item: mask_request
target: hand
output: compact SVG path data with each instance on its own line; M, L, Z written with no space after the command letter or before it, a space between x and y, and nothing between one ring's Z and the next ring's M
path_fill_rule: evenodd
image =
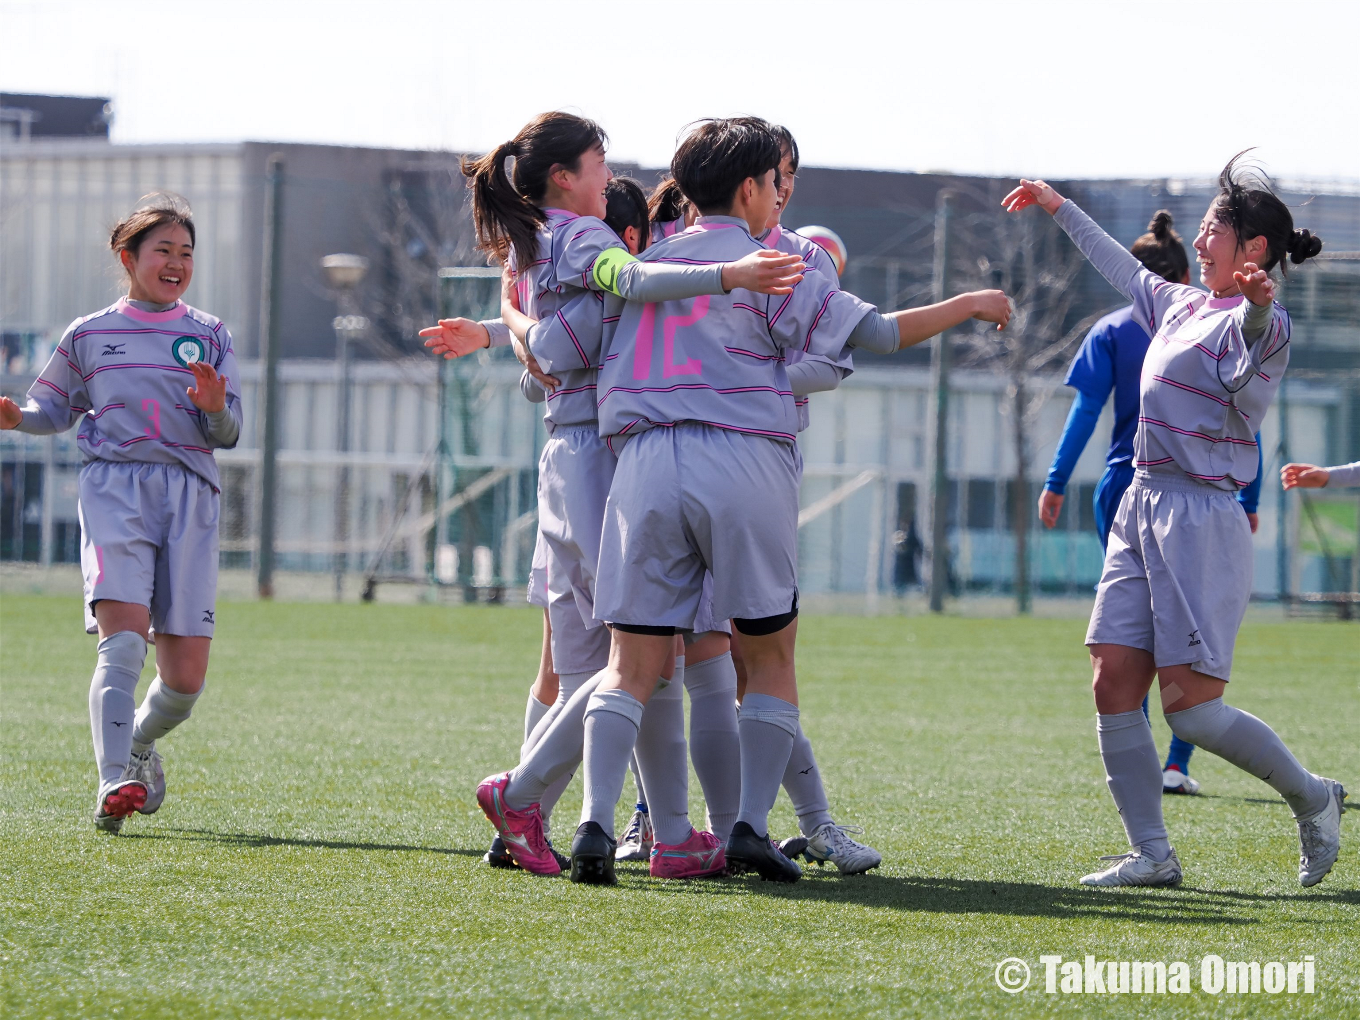
M8 397L0 397L0 429L7 430L15 429L22 421L22 412L18 404Z
M560 380L543 372L537 360L528 349L527 344L515 336L510 343L517 358L525 368L533 379L539 383L549 394L561 385Z
M974 301L976 309L971 316L982 321L997 323L998 330L1004 330L1015 311L1015 304L1002 290L985 290L974 292L970 295Z
M1243 295L1254 304L1258 306L1268 306L1273 303L1275 296L1275 286L1267 274L1254 263L1249 262L1244 265L1245 273L1240 271L1234 272L1234 280Z
M737 261L724 264L722 272L722 284L724 291L743 289L759 293L774 294L788 294L801 279L806 266L797 255L791 255L768 249L762 249L748 255Z
M523 311L520 307L516 276L511 270L507 262L503 267L502 276L502 306L508 305L516 311Z
M225 408L227 378L219 375L211 364L201 361L189 364L194 376L194 386L186 389L186 394L193 404L201 410L208 413L220 412Z
M490 335L486 328L478 322L464 318L440 319L438 325L420 330L419 336L427 338L424 345L447 359L454 359L488 347L490 343Z
M1295 488L1319 488L1324 487L1329 483L1330 473L1325 468L1303 463L1288 463L1281 470L1281 481L1284 489L1289 490Z
M1042 180L1031 181L1022 179L1019 186L1004 198L1002 204L1007 211L1013 213L1018 212L1032 205L1037 205L1053 216L1065 200L1054 189Z
M1064 502L1064 495L1045 489L1041 493L1038 505L1040 520L1046 528L1052 529L1056 524Z
M1259 514L1254 512L1247 512L1246 516L1248 520L1252 534L1256 534L1259 526Z

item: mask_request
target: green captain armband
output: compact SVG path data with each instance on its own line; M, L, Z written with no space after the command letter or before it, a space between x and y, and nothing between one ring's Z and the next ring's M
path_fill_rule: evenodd
M638 261L636 257L630 254L625 248L611 247L602 252L593 263L592 274L595 284L602 290L622 297L617 287L618 275L622 268L629 263Z

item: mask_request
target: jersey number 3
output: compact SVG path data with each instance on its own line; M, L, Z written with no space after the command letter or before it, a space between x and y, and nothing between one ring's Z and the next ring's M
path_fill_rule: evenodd
M662 370L663 378L684 375L700 375L702 362L697 358L687 358L680 365L675 362L675 336L678 329L693 325L708 314L711 296L705 295L694 299L692 313L666 316L663 321L663 349ZM645 380L650 378L656 327L656 304L650 302L644 306L635 339L633 374L634 380Z
M159 438L161 434L159 401L149 398L142 401L143 412L147 415L148 421L144 435L151 439Z

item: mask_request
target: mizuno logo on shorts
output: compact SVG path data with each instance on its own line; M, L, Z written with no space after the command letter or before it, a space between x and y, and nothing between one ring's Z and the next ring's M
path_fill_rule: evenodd
M1189 644L1190 647L1201 645L1202 641L1196 636L1199 634L1199 630L1194 630L1189 635L1190 639Z
M214 610L204 610L204 616L201 622L214 623Z

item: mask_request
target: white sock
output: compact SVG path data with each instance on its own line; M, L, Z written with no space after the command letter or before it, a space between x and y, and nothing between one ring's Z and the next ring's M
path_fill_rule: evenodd
M710 829L720 842L725 842L737 817L741 792L741 761L736 698L737 676L730 652L686 667L684 682L690 696L690 756L706 800Z
M673 680L669 685L656 691L646 704L639 723L634 754L642 773L649 811L656 842L671 845L682 843L689 838L692 829L688 814L688 758L684 724L684 705L682 684Z
M1329 794L1328 786L1301 765L1274 731L1259 718L1226 704L1219 698L1182 711L1165 715L1167 722L1181 739L1214 753L1265 782L1282 795L1297 818L1313 814L1326 807Z
M89 710L96 762L102 787L121 781L130 757L136 713L135 691L146 656L147 644L140 635L132 631L121 631L99 641L97 665L92 678L89 696Z
M158 674L152 682L135 717L131 749L141 754L158 739L189 718L195 703L202 694L206 684L193 694L187 694L175 691L168 687Z
M799 726L799 712L797 706L772 696L748 693L742 704L739 720L741 767L741 796L738 819L750 825L761 836L768 835L768 814L775 802L792 749L794 738Z
M1130 846L1157 862L1165 861L1171 852L1162 813L1161 765L1147 718L1140 708L1130 712L1097 715L1097 724L1099 748L1107 777L1107 783L1120 815Z
M524 734L521 749L521 757L528 753L530 737L538 724L556 703L546 704L538 700L531 687L526 704L524 727Z
M796 734L789 761L783 776L782 784L789 797L797 816L800 832L805 836L809 836L819 828L834 821L829 812L829 805L812 747L800 725Z
M614 834L614 814L623 786L629 756L633 753L644 708L643 704L621 688L593 693L585 717L584 776L585 794L581 822L596 821L612 838Z
M535 727L529 738L530 750L512 772L505 791L507 805L513 809L523 810L536 803L550 816L554 804L569 783L581 761L584 735L583 729L586 704L603 674L559 674L559 698Z

